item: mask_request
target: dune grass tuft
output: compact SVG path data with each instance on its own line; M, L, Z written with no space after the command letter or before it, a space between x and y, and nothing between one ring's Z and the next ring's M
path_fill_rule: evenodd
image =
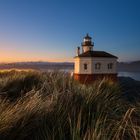
M0 72L0 140L68 140L127 140L131 139L140 140L140 122L139 120L140 104L132 105L125 102L121 97L121 91L119 86L117 83L115 84L110 81L106 79L99 81L87 86L80 84L67 74L62 72L49 72L43 73L32 71L8 71Z

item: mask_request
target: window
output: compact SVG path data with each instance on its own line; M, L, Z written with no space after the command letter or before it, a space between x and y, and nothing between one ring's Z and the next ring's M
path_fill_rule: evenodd
M100 63L96 63L95 65L95 69L98 70L101 68L101 64Z
M85 62L84 66L84 70L87 70L87 64Z
M108 69L112 69L113 67L113 63L109 63L108 65Z

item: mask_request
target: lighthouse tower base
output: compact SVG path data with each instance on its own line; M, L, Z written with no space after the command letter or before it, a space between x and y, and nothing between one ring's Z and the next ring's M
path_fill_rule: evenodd
M118 78L117 77L117 73L113 74L78 74L74 73L74 79L78 81L83 84L90 84L98 80L101 80L105 78L110 80L114 82L117 82Z

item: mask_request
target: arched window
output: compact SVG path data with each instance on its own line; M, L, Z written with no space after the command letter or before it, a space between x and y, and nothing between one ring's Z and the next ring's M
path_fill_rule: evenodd
M95 65L95 69L98 70L101 68L101 63L96 63Z
M113 63L109 63L108 65L108 69L112 69L113 67Z
M87 70L87 65L88 64L84 63L84 70Z

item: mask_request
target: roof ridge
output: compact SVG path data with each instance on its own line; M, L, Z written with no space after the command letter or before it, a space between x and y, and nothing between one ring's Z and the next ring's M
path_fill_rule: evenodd
M115 56L110 53L109 53L105 51L95 51L91 50L93 51L90 50L88 51L87 51L83 53L76 57L99 57L112 58L119 58Z

